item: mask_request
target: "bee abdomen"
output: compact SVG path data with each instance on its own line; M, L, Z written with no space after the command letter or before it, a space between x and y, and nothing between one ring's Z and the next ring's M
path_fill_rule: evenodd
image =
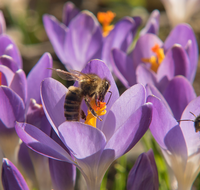
M64 107L64 114L66 118L67 121L79 121L80 119L80 109L81 103L83 98L82 91L80 88L72 86L70 86L69 89L68 93L66 95Z

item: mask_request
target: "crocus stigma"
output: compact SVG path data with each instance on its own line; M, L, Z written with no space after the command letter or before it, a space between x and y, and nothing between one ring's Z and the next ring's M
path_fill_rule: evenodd
M114 27L114 25L110 25L110 24L113 20L116 15L116 14L111 11L106 11L108 12L98 12L97 17L98 21L102 24L103 35L105 38Z

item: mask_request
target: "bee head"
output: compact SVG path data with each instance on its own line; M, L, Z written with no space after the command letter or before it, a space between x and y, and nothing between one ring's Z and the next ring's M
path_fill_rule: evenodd
M104 101L105 96L108 91L110 87L110 82L106 79L105 78L102 80L102 84L99 96L99 101L102 101L100 102Z

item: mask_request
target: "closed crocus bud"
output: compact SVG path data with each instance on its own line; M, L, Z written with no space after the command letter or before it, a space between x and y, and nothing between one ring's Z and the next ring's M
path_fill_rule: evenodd
M159 183L158 180L158 174L156 164L154 158L153 152L154 151L150 150L146 153L142 153L138 158L135 164L131 170L128 176L127 186L127 190L158 190Z
M2 182L4 190L29 190L28 185L27 186L26 182L21 174L14 164L6 158L3 159L2 172Z

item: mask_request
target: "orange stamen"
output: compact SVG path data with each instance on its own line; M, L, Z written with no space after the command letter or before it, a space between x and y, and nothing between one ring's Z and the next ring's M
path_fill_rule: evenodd
M98 116L101 116L106 114L106 103L104 102L99 102L99 106L97 106L95 100L91 100L90 104L91 106L95 111ZM96 117L92 115L92 114L88 109L88 114L86 118L85 124L91 125L92 126L96 128L96 123L97 119Z
M157 44L156 44L152 47L151 51L155 53L155 56L151 56L150 58L142 58L141 60L145 63L150 63L151 65L151 70L154 70L152 71L157 72L158 68L162 62L165 57L163 48L159 48L161 47Z
M104 37L108 35L109 33L114 27L115 26L109 24L113 21L113 20L116 15L116 14L111 11L106 11L108 12L98 12L97 14L97 18L102 25L103 33L103 35Z

